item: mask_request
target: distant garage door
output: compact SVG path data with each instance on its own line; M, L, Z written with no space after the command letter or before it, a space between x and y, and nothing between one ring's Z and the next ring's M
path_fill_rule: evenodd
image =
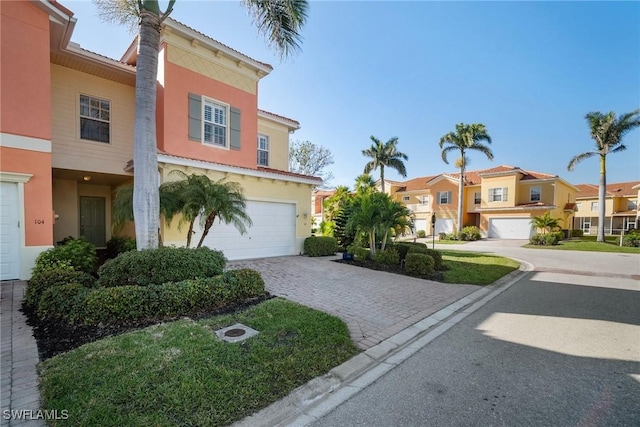
M530 218L489 218L489 230L488 235L490 238L511 239L529 239L532 234L532 226Z
M247 227L247 233L241 235L233 225L216 222L203 242L203 246L223 251L228 260L233 260L290 255L296 255L295 234L296 221L294 204L253 201L248 201L246 211L253 223L252 227ZM194 238L198 240L201 235L201 230L197 229Z
M415 219L415 231L422 230L426 232L427 232L427 220L425 219Z
M19 260L18 256L20 247L19 240L19 221L18 198L18 185L14 183L1 182L0 185L0 193L2 196L0 199L0 280L4 280L17 279L19 275Z
M435 234L437 235L440 233L444 233L448 234L453 233L453 219L436 219L435 228Z

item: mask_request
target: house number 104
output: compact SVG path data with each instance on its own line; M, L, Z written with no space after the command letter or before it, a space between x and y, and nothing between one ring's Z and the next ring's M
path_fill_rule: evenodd
M45 222L45 220L41 219L35 219L35 224L44 224Z

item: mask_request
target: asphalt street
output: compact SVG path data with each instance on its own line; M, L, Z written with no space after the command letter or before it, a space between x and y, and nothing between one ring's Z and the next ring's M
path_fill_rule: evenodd
M535 270L372 384L315 422L313 426L640 426L640 282L638 278L640 256L623 254L603 254L508 248L489 242L475 249L499 253L533 262ZM470 250L469 245L459 249Z

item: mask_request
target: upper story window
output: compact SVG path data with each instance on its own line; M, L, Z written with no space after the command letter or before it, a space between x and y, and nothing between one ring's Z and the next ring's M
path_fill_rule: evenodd
M410 196L403 196L402 199L404 201L410 201Z
M598 209L598 202L592 202L591 205L591 211L597 211Z
M477 205L481 204L481 193L479 192L474 192L474 204Z
M430 201L430 199L428 195L424 195L426 196L422 196L418 197L418 200L419 204L424 205L428 205Z
M451 191L446 191L442 192L438 192L437 195L437 203L440 204L447 204L451 203Z
M228 107L205 98L203 105L203 143L217 145L223 147L227 147L227 127Z
M489 191L489 200L490 202L494 202L507 201L508 199L508 188L506 187L500 187L496 188L490 188Z
M86 95L81 94L79 99L80 127L80 138L82 139L106 143L110 143L110 101Z
M188 136L190 140L197 141L212 147L227 148L235 150L240 150L241 146L241 113L239 109L221 102L196 94L188 93Z
M628 200L627 203L627 210L637 210L637 201L635 200Z
M581 207L581 202L577 202L576 205L576 209L579 211L580 210L582 206Z
M535 186L530 188L530 201L532 202L536 202L541 201L541 187L539 186Z
M257 165L268 167L269 165L269 137L266 135L262 135L258 134L257 151Z

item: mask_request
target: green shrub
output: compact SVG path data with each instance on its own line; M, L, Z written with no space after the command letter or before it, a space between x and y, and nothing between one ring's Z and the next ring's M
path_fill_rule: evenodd
M459 234L455 232L447 234L446 233L443 240L447 240L454 241L461 240L461 238Z
M425 230L419 230L416 232L416 236L419 238L424 238L426 237L426 233Z
M90 273L94 271L97 259L95 246L82 237L80 238L66 238L59 245L40 253L36 259L32 274L35 275L50 270L69 269L69 267L75 270Z
M135 238L130 237L126 236L112 237L110 240L106 242L106 259L112 259L116 257L120 254L129 251L136 250L136 242Z
M411 245L407 244L404 242L398 242L387 246L387 247L392 248L396 250L399 256L399 262L403 261L405 259L408 252L411 246Z
M427 254L429 250L424 244L421 244L417 245L411 245L409 248L408 254L414 253Z
M335 254L338 249L338 245L337 241L334 237L326 236L312 236L305 239L304 244L304 253L310 257L327 256Z
M459 235L459 239L465 241L476 241L481 239L481 233L480 229L476 226L465 226L461 231Z
M420 253L411 253L411 252L407 254L405 262L405 270L407 274L415 276L432 276L434 273L434 261L432 257L426 254Z
M381 250L377 251L373 257L373 259L376 263L386 265L400 265L400 257L397 251L393 248L385 248L385 250Z
M426 253L433 258L434 262L434 266L435 270L441 271L446 269L444 264L443 261L442 255L439 251L432 249L428 249L427 247L427 251Z
M627 233L623 236L621 237L622 239L622 246L631 247L640 247L640 231L636 230L632 230Z
M565 235L563 231L555 231L550 233L549 234L549 235L554 236L555 243L552 244L560 244L558 243L565 239Z
M544 245L545 243L545 235L541 233L536 233L530 237L530 244L535 245Z
M264 281L258 271L247 269L227 271L220 276L185 280L161 285L139 286L122 286L97 289L86 295L83 306L75 305L78 314L73 317L86 324L116 324L131 321L144 320L193 314L198 312L223 309L251 298L265 295Z
M447 238L447 233L441 232L439 233L438 234L438 239L441 240L446 240Z
M580 238L584 236L584 231L580 229L574 229L570 230L570 237L576 237Z
M530 239L530 244L537 245L548 245L546 246L557 245L563 239L564 235L561 231L559 232L553 232L545 234L541 233L534 234Z
M94 287L96 279L91 275L81 271L63 269L61 270L47 270L35 275L28 281L24 297L24 302L27 307L36 308L44 291L51 287L74 283L80 284L86 287Z
M80 283L67 283L69 284L58 285L50 287L43 292L37 307L37 314L41 319L56 320L65 320L70 323L74 322L77 316L82 316L86 296L93 292L91 289Z
M203 247L195 249L168 247L163 247L155 249L125 252L101 266L98 272L98 285L108 287L131 285L148 286L191 279L211 277L222 274L226 263L226 259L222 252Z

